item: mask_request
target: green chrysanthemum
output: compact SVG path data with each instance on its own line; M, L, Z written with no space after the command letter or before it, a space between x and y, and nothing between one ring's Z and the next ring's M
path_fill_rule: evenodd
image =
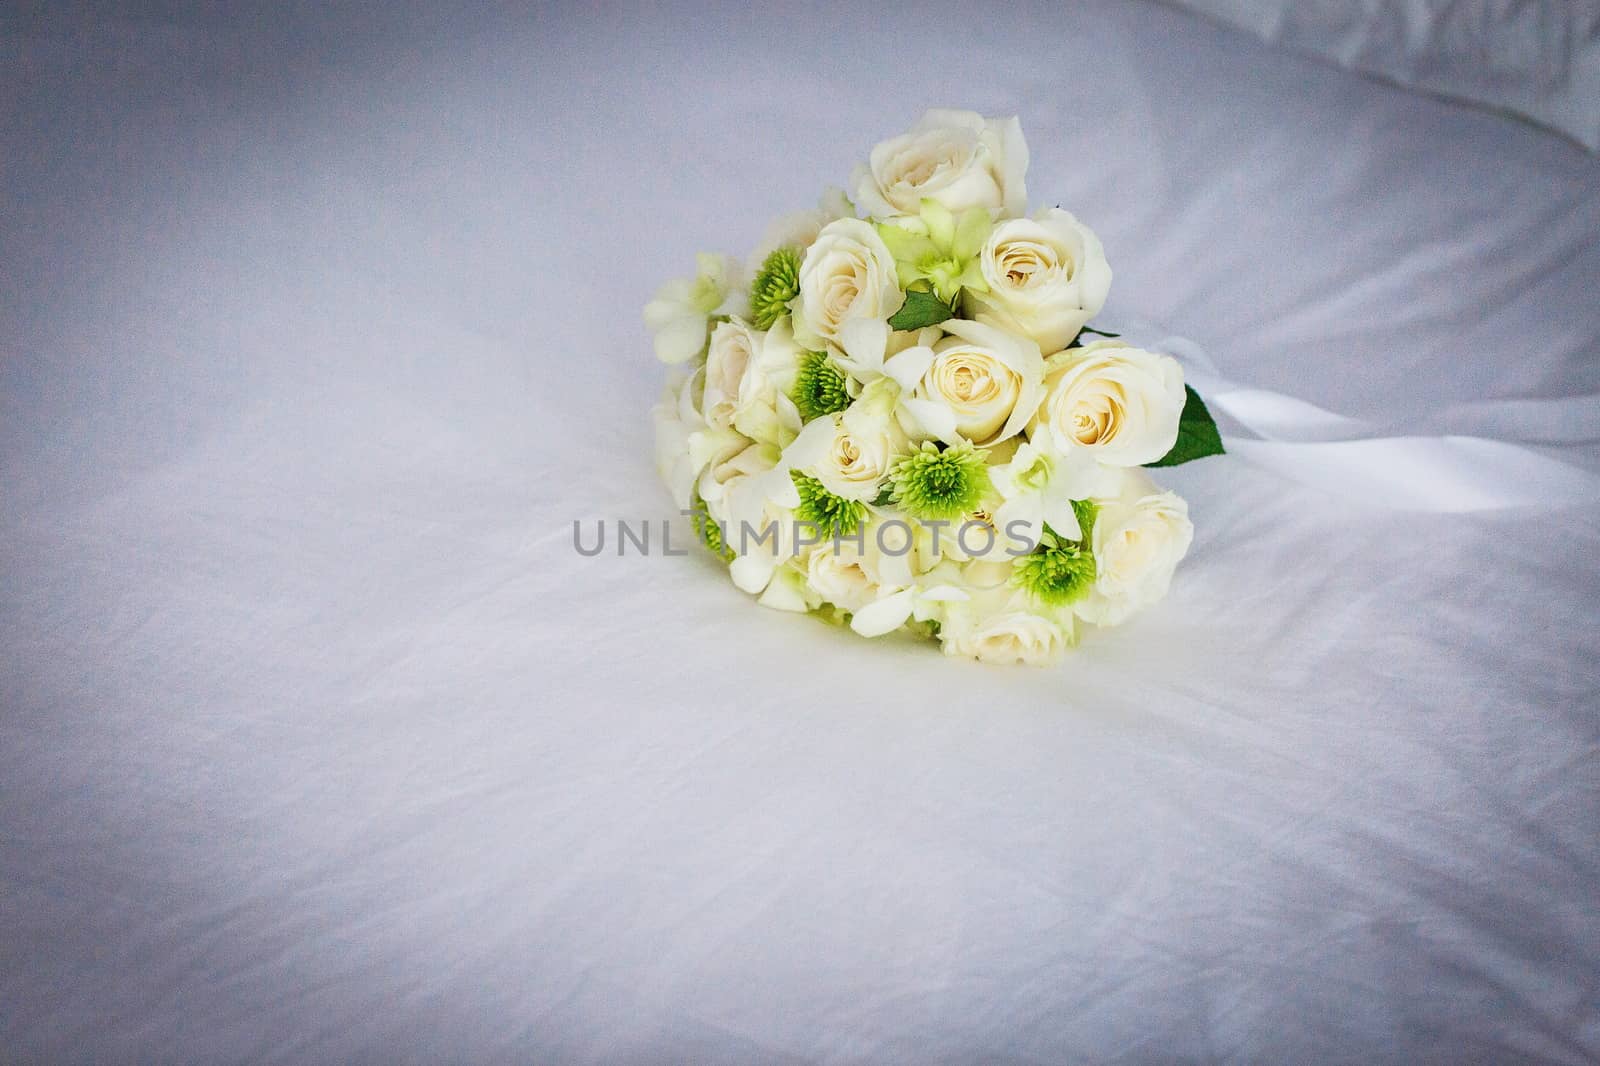
M851 403L845 375L832 364L825 352L806 352L801 355L795 384L791 396L803 420L808 421L846 409Z
M751 284L750 305L754 322L758 329L767 330L780 318L789 313L789 304L798 294L798 274L800 266L800 255L794 248L780 247L767 256Z
M797 471L790 471L800 497L800 503L794 512L797 519L815 526L824 538L831 539L853 535L862 519L866 508L862 502L842 498L826 490L820 481Z
M714 555L726 562L731 562L735 556L735 552L726 544L722 528L718 522L711 517L702 498L695 492L692 502L694 512L691 518L697 536L704 547Z
M1042 544L1031 553L1016 561L1012 578L1013 583L1047 606L1063 606L1071 604L1089 591L1097 575L1097 568L1090 544L1098 506L1089 500L1075 500L1071 503L1081 529L1079 540L1064 540L1046 525L1047 538L1051 543Z
M1093 553L1078 542L1062 542L1055 545L1043 545L1016 562L1011 581L1043 604L1050 606L1065 606L1077 600L1087 592L1096 578L1097 571Z
M975 448L970 442L963 441L958 445L941 449L933 442L924 442L921 448L900 461L890 472L891 500L915 519L954 519L978 510L991 485L985 461L988 453Z

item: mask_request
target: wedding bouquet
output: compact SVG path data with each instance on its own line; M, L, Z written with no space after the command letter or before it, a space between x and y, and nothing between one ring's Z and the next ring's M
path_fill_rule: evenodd
M1215 423L1171 356L1135 348L1089 325L1106 300L1112 275L1096 234L1060 207L1026 214L1027 148L1018 119L987 119L973 112L934 110L905 134L879 144L851 179L856 202L831 189L816 209L777 220L748 261L702 253L695 278L669 282L643 310L658 358L681 368L654 412L658 470L708 550L728 564L734 584L771 608L819 614L870 638L905 628L937 638L947 654L998 662L1046 663L1075 642L1081 625L1114 625L1162 597L1193 536L1185 501L1156 485L1145 471L1222 451Z

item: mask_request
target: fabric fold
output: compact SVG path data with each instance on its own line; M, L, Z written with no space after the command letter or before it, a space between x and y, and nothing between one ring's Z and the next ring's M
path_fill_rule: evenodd
M1224 414L1253 437L1223 434L1225 449L1242 460L1319 491L1397 510L1448 513L1462 513L1516 507L1552 508L1600 502L1600 475L1503 438L1557 446L1600 440L1600 396L1588 395L1549 400L1507 400L1457 405L1418 420L1420 426L1473 431L1436 434L1383 435L1370 423L1333 412L1295 397L1230 381L1197 342L1130 320L1120 332L1139 346L1173 355L1183 364L1186 378L1214 412Z

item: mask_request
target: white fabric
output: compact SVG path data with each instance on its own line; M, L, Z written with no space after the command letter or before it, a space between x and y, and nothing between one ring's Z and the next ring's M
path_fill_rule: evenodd
M1388 78L1399 84L1523 115L1560 131L1592 150L1600 150L1600 3L1595 0L1320 0L1310 3L1287 0L1167 0L1255 34L1265 40L1322 57L1343 66Z
M0 264L0 1049L16 1061L1052 1062L1600 1062L1600 760L1600 509L1592 505L1448 515L1401 512L1329 496L1232 457L1161 472L1190 502L1198 536L1166 602L1121 629L1090 635L1059 670L990 669L753 606L706 557L578 556L571 524L671 513L651 466L649 410L662 381L637 309L701 249L742 250L933 102L1023 116L1035 203L1062 203L1099 232L1116 274L1108 315L1138 315L1195 338L1230 378L1396 434L1483 434L1600 473L1592 400L1600 391L1600 162L1548 132L1347 76L1158 6L1011 7L978 26L969 4L879 15L861 7L464 15L450 9L232 8L95 22L69 9L8 17L0 44ZM1553 401L1578 432L1538 425Z
M1224 377L1205 351L1192 340L1140 324L1118 325L1122 339L1149 350L1171 353L1183 363L1187 383L1202 394L1211 413L1226 416L1253 436L1223 435L1226 452L1328 496L1365 506L1446 513L1459 513L1506 508L1558 509L1600 503L1600 476L1528 448L1497 440L1454 434L1381 437L1363 422L1274 391L1245 387ZM1587 396L1562 400L1483 403L1470 409L1480 422L1517 436L1517 423L1538 427L1538 437L1552 443L1579 443L1591 440L1600 424Z

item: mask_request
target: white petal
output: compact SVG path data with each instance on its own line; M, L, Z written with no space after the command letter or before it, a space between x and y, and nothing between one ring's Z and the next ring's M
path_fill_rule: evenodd
M837 430L836 416L824 416L806 424L784 451L782 466L793 469L808 470L826 457Z
M804 592L804 582L802 576L791 571L777 573L758 599L758 603L768 608L798 613L806 613L809 609Z
M951 445L957 444L960 440L954 414L942 405L929 401L912 399L902 401L902 406L911 414L926 433Z
M919 345L905 350L891 357L882 366L883 372L893 379L907 393L913 391L933 362L935 355L931 347Z
M712 429L708 428L688 434L686 451L691 461L698 470L714 460L727 457L738 452L747 442L742 435L732 430Z
M778 562L770 555L759 551L735 558L730 565L730 574L735 585L743 591L753 595L763 592L770 583Z
M863 164L857 166L852 175L851 183L855 191L858 204L871 218L888 218L898 214L895 208L886 201L879 190L877 182L867 165Z
M654 334L654 347L658 360L668 364L678 364L687 362L695 357L706 346L706 318L690 312L681 314L666 320Z
M1027 201L1025 176L1030 160L1028 147L1022 131L1019 118L1014 116L1003 120L989 120L999 126L1004 164L1005 216L1019 217L1025 214Z
M694 311L689 302L693 289L693 281L686 279L676 279L666 283L659 288L653 299L646 304L643 310L643 316L647 327L654 331L660 328L666 320L681 314Z
M1081 527L1070 501L1064 496L1043 500L1042 517L1058 536L1071 540L1079 540L1082 535Z
M926 111L922 117L912 128L913 132L950 127L967 129L979 134L986 128L986 121L982 115L975 111L962 109L949 109L933 108Z
M912 582L911 551L898 555L892 555L888 552L878 551L877 576L884 586L893 587L909 586ZM898 547L900 542L897 538L904 539L901 533L892 533L888 539L891 546ZM876 537L877 529L871 529L868 534Z
M758 367L779 393L786 393L792 389L799 361L800 346L794 340L792 324L787 317L778 320L763 336Z
M1023 547L1037 545L1042 538L1043 508L1042 501L1038 493L1026 493L1001 505L994 514L994 520L1003 542L1016 551ZM1022 523L1023 527L1020 531L1012 528L1018 523Z
M839 332L839 344L854 363L867 371L880 373L884 372L884 356L891 331L886 321L875 319L852 319L843 324Z
M881 636L899 628L910 618L914 604L914 589L905 589L870 604L854 614L851 621L851 628L860 635L867 637Z
M1039 359L1042 371L1042 359L1035 344L1020 335L975 321L962 319L950 319L940 324L944 332L993 352L999 360L1015 372L1022 374L1028 365L1028 356L1030 347L1034 358Z

